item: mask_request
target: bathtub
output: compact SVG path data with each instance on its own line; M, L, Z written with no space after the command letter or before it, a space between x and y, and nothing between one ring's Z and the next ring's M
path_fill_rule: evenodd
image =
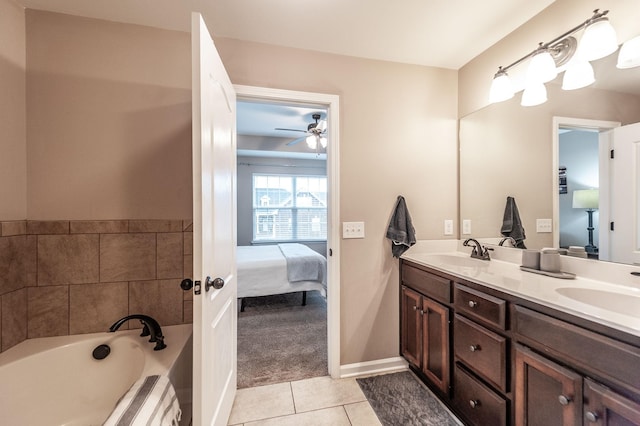
M25 341L0 354L0 424L16 426L44 426L55 425L76 426L101 425L109 415L120 398L136 380L147 375L160 374L168 375L174 385L184 415L181 424L187 424L191 416L191 391L192 325L162 326L167 347L159 351L153 351L154 344L148 342L148 337L139 337L140 330L133 330L31 339ZM93 349L100 344L108 344L112 351L104 360L95 360L92 355Z

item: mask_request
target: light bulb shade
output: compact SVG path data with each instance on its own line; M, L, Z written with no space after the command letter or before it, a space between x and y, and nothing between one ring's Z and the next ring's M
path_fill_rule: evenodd
M593 68L589 62L581 59L573 59L564 74L562 86L562 90L573 90L582 88L594 83L595 81L594 72Z
M584 33L580 41L576 54L581 58L588 61L596 60L604 57L616 51L618 48L617 36L614 29L609 22L608 18L603 17L596 20L585 28Z
M325 137L320 137L320 144L322 148L326 148L327 146L327 138Z
M499 71L494 77L490 90L489 99L489 103L495 103L504 101L510 99L514 96L514 91L512 83L508 75L503 71Z
M312 149L316 149L317 147L317 139L315 135L311 135L306 138L306 142L309 148Z
M536 83L546 83L556 78L557 74L556 65L550 53L545 49L541 49L532 57L528 68L526 77L528 85Z
M599 205L599 189L586 189L584 190L577 190L573 191L572 208L588 209L597 209Z
M617 68L622 69L634 68L635 67L640 66L640 35L625 42L622 46L619 53L617 64Z
M547 93L545 85L540 82L528 85L523 92L521 100L521 106L535 106L547 102Z

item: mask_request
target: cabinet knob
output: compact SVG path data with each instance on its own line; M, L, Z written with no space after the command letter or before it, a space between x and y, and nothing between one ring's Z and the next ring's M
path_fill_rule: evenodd
M479 345L471 345L469 348L470 351L473 352L480 351L481 349Z
M413 308L414 311L418 310L418 306L414 305Z
M469 403L470 407L474 409L480 406L480 401L478 400L470 400Z
M558 398L559 403L564 406L568 405L571 401L571 398L568 397L564 395L560 395Z
M598 418L598 417L594 412L588 411L590 412L586 412L585 416L588 421L591 422L597 422Z
M468 306L472 308L475 308L477 306L477 302L476 302L472 300L471 299L468 303Z

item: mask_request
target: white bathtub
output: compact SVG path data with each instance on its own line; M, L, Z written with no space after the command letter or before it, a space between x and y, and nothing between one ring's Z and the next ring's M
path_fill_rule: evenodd
M118 400L136 380L147 375L162 374L169 376L175 388L184 414L182 423L190 417L191 393L192 325L162 326L167 348L153 352L154 343L148 343L148 337L139 337L140 330L133 330L33 339L29 339L0 354L0 424L16 426L36 426L63 425L76 426L101 425L113 410ZM93 349L100 344L108 344L112 350L104 360L95 360L92 355Z

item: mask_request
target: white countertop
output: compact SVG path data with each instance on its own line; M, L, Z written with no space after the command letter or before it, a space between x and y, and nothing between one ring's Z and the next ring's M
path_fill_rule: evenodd
M630 276L629 271L640 271L638 267L562 256L561 271L577 274L575 279L560 279L522 271L520 265L522 251L518 249L490 246L496 250L491 253L492 260L488 261L470 258L470 248L462 246L461 242L454 240L422 241L403 254L402 258L485 286L619 330L640 337L640 277ZM611 280L602 280L603 276L611 277Z

